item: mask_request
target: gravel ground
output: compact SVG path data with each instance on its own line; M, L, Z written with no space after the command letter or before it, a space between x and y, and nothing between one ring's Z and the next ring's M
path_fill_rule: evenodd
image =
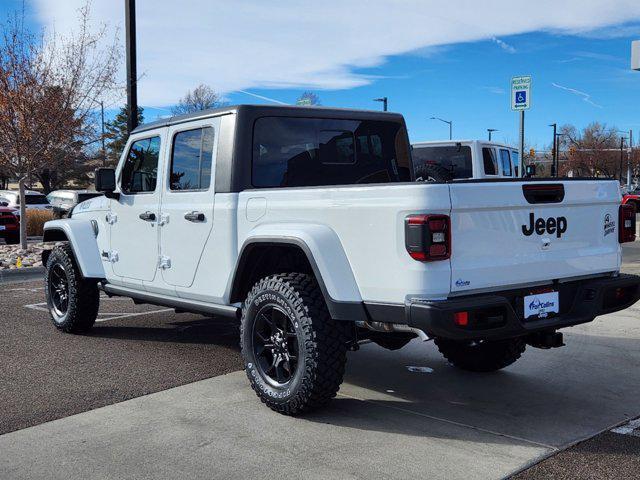
M22 267L37 267L42 266L41 255L44 250L53 248L53 244L33 243L29 243L26 250L21 249L19 245L0 245L0 270L12 270L17 268L18 257L22 262Z

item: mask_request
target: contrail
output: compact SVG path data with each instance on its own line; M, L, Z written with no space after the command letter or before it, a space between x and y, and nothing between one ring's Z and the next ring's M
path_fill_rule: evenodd
M241 90L237 90L237 92L242 93L264 100L283 105L290 105L286 103L279 100L274 99L264 96L260 95L247 91Z

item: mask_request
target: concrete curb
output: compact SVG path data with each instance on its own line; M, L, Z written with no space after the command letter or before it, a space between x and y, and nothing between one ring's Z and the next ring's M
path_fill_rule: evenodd
M7 283L13 283L31 281L41 279L44 277L45 267L28 267L24 268L11 270L0 270L0 284Z

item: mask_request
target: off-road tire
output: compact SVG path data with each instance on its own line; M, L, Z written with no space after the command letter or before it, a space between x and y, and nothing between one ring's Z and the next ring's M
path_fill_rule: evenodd
M14 245L20 243L20 238L19 234L8 233L5 237L5 242L10 245Z
M331 319L321 291L315 279L308 274L296 273L282 273L260 279L252 288L243 304L241 320L241 348L245 370L251 386L263 403L275 411L287 415L295 415L309 412L324 406L336 395L343 380L346 361L348 324ZM296 342L298 362L294 374L286 386L280 387L271 384L258 366L254 349L254 329L258 313L272 305L284 311L294 327L296 336L292 341Z
M83 278L75 259L71 247L67 244L56 245L47 259L45 275L45 290L48 309L53 323L56 328L67 333L84 333L91 329L97 317L99 306L99 292L96 280ZM54 307L50 288L51 284L50 279L51 273L56 265L63 267L68 283L68 306L63 314L59 314Z
M450 171L437 164L422 164L415 167L415 177L417 181L432 182L447 182L453 180L454 177Z
M459 368L470 371L477 372L492 372L506 367L514 363L522 354L526 348L526 341L522 338L515 338L503 340L493 341L472 342L468 341L458 341L440 338L436 338L435 343L441 353L450 363Z

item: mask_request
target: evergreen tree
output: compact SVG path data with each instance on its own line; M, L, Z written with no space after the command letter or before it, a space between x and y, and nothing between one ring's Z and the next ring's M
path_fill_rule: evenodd
M119 112L112 121L106 122L105 127L106 132L105 136L107 140L107 161L109 165L115 166L119 160L128 138L127 125L128 111L128 107L126 106L121 108ZM142 124L144 119L143 114L143 108L138 107L138 124Z

